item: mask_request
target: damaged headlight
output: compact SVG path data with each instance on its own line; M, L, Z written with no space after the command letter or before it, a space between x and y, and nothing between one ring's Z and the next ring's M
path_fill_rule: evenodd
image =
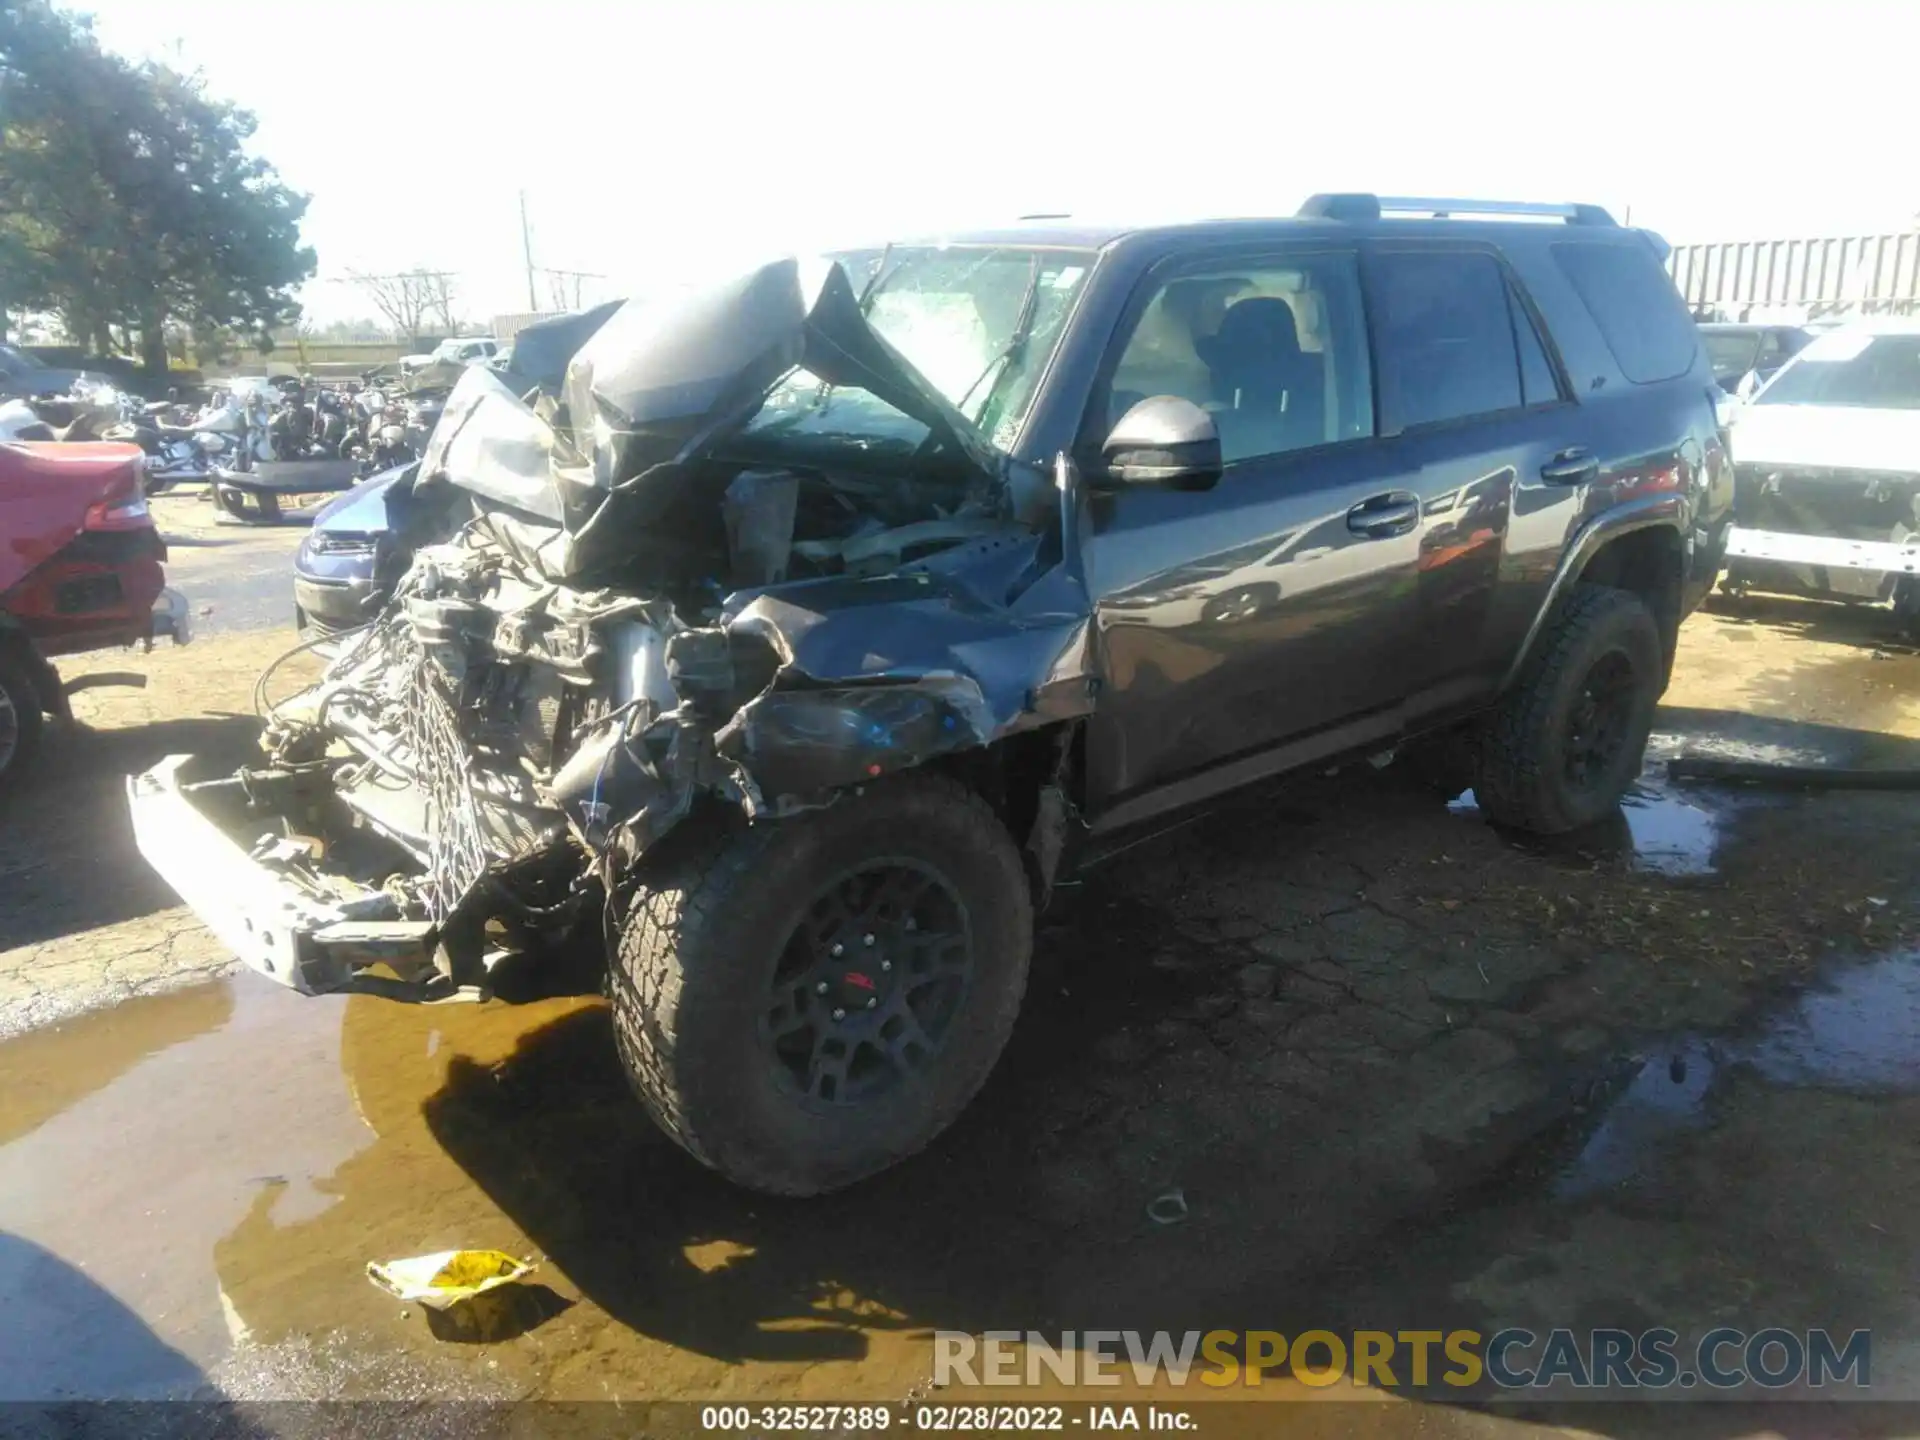
M861 783L978 741L967 721L940 695L916 688L888 686L883 688L772 692L750 706L722 739L721 752L741 762L767 795L803 794Z

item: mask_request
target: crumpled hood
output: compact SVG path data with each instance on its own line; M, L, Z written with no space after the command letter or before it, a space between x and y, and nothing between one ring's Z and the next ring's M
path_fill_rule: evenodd
M966 459L990 482L1000 474L1000 455L967 419L897 351L868 326L848 274L837 262L789 257L677 302L628 302L573 356L565 390L577 450L591 465L595 485L636 490L665 483L754 416L771 389L797 365L832 384L863 388L929 427L948 450Z
M621 538L658 519L702 461L752 419L775 386L798 366L831 384L862 388L929 427L934 442L978 476L983 490L998 488L1006 460L932 384L867 324L848 274L838 262L786 258L679 301L625 304L581 345L567 369L560 425L531 409L487 366L466 367L428 443L420 471L422 492L449 482L512 514L495 516L494 532L551 580L571 579L631 549Z
M1755 404L1746 409L1733 429L1733 458L1740 464L1798 466L1920 473L1920 410L1836 406Z
M592 308L528 325L513 337L510 357L501 374L517 394L533 388L558 397L564 389L568 366L587 340L623 307L624 301L612 301Z

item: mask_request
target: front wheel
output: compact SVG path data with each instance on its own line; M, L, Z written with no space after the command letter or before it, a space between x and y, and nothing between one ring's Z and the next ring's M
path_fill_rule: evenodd
M1474 789L1479 808L1494 821L1542 834L1564 833L1596 822L1610 814L1639 773L1657 702L1665 683L1665 653L1658 625L1645 603L1629 591L1582 583L1540 642L1517 683L1480 731Z
M693 1155L743 1187L804 1196L846 1186L916 1153L950 1124L984 1083L1006 1042L1023 996L1031 946L1032 912L1026 872L1007 832L984 802L957 784L931 776L901 779L799 818L721 833L644 880L626 917L612 966L614 1019L622 1060L645 1106L665 1131Z

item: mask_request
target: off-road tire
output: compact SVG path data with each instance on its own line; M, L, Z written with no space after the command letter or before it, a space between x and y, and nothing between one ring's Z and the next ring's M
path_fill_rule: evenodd
M31 772L43 731L43 700L34 679L16 655L0 648L0 689L12 703L17 728L12 753L0 758L0 794L9 791Z
M1474 787L1478 808L1494 822L1541 834L1565 833L1604 819L1638 775L1667 667L1658 623L1645 603L1629 591L1580 583L1542 638L1512 690L1484 723L1479 738ZM1576 787L1566 774L1563 748L1571 713L1596 665L1610 655L1623 656L1632 670L1631 712L1621 753L1603 776L1587 787Z
M985 1082L1006 1043L1024 994L1032 943L1031 893L1019 853L998 818L974 793L942 776L910 776L882 784L825 809L774 823L717 830L644 878L624 918L609 984L619 1055L639 1096L659 1126L694 1157L744 1187L784 1195L815 1195L857 1182L922 1150L956 1118ZM973 947L973 974L940 1049L923 1070L864 1103L832 1106L784 1087L758 1030L767 985L798 922L834 878L861 864L897 857L940 876L964 909Z

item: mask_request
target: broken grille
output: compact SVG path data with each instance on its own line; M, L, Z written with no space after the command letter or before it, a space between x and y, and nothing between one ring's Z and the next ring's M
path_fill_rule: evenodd
M488 869L489 858L473 789L470 756L459 732L456 713L438 681L431 661L416 649L413 658L407 710L407 735L418 782L425 794L429 861L421 889L431 920L442 923Z

